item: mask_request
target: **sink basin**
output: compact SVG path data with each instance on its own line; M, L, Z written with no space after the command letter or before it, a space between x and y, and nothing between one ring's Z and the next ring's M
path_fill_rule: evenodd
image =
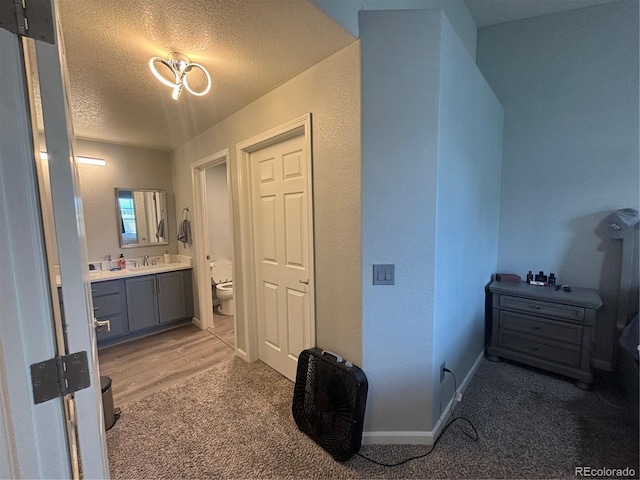
M127 270L134 272L153 271L158 270L165 269L166 265L164 264L156 264L158 265L139 266L135 267L131 267Z

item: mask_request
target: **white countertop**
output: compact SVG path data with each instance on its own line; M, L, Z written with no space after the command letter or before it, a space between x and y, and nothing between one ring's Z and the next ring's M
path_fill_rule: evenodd
M167 272L189 269L193 268L190 264L184 263L162 263L155 265L129 268L121 270L105 271L90 271L88 274L90 283L97 282L148 275ZM56 275L56 282L59 287L61 284L60 275Z

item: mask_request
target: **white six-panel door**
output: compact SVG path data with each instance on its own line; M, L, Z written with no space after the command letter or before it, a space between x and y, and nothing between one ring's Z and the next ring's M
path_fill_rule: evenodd
M298 356L302 350L312 346L309 326L313 321L311 294L312 255L309 236L310 168L307 159L305 135L297 135L251 153L251 166L254 240L259 351L260 359L290 379L295 380Z

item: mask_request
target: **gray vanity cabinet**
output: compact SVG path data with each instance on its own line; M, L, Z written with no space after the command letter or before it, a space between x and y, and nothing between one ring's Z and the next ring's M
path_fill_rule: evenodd
M166 323L181 319L192 314L187 308L185 281L183 271L177 271L159 274L156 277L158 292L158 313L159 323ZM187 297L192 298L191 291Z
M96 320L103 321L108 320L110 324L110 330L105 326L96 328L97 341L99 341L127 334L129 330L128 327L125 296L124 280L113 280L96 283L92 283L91 287L93 304L94 316Z
M190 270L175 271L125 279L126 287L127 309L129 321L129 330L133 332L187 318L193 316L193 306Z
M125 279L126 287L127 309L129 319L129 328L131 332L154 326L159 324L158 317L157 287L156 280L156 275L143 276Z

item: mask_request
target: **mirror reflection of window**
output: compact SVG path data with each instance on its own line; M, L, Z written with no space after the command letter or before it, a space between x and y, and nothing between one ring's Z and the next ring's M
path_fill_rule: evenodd
M120 247L131 247L168 244L167 225L166 192L159 190L137 189L123 189L117 188L116 196L120 242Z
M118 197L121 219L121 239L123 244L129 245L138 243L134 207L134 202L131 191L120 191Z

